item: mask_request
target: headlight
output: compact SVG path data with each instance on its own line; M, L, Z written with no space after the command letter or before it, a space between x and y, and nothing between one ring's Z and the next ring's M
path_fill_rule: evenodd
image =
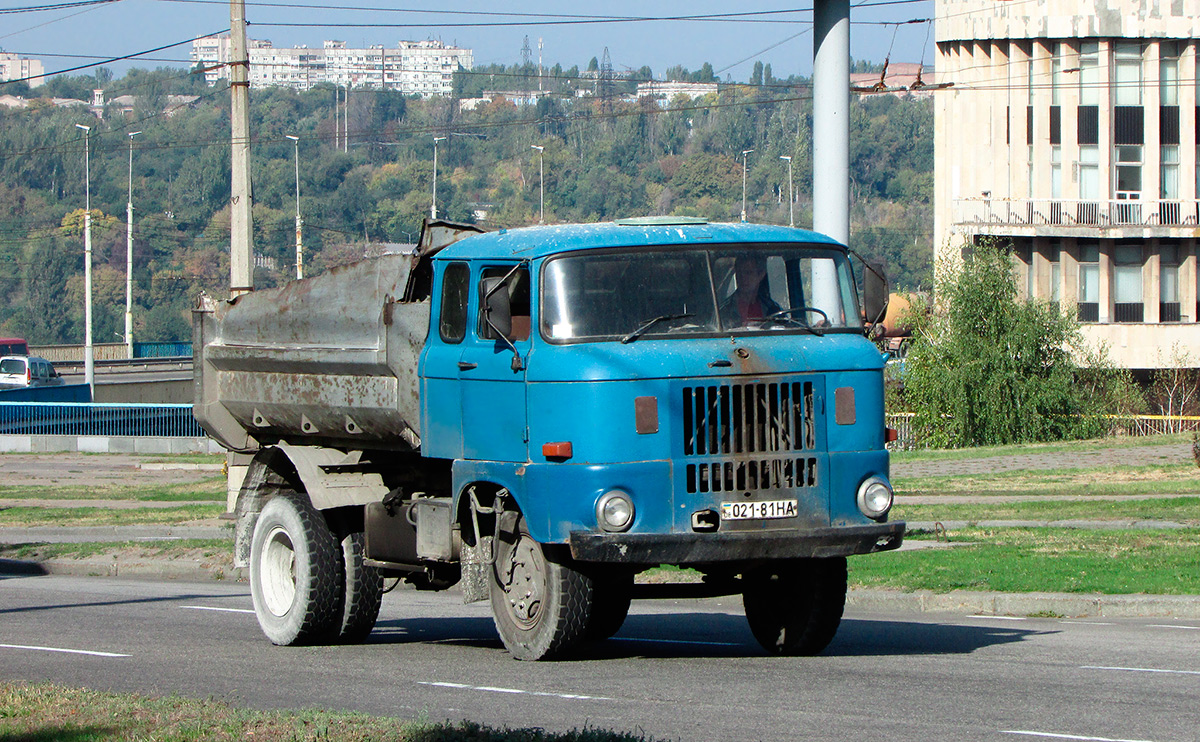
M598 500L596 508L597 520L603 530L613 532L621 532L627 530L632 524L634 517L634 506L628 494L621 490L614 489L606 493Z
M883 477L873 476L864 481L860 486L857 495L857 506L863 514L872 519L879 520L886 516L893 503L893 492L889 484Z

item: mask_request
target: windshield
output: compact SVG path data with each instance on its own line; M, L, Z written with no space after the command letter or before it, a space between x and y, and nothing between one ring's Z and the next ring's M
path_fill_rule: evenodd
M718 246L708 249L643 249L569 254L547 261L543 274L541 332L550 341L563 342L620 339L627 343L644 336L705 334L861 332L863 326L850 264L842 251L822 246L802 244L763 244L755 245Z

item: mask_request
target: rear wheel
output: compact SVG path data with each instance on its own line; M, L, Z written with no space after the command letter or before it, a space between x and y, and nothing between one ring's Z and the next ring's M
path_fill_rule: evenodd
M587 639L593 641L601 641L609 638L616 634L626 620L631 603L633 580L632 574L625 572L611 574L598 574L593 576L593 591L592 610L587 629Z
M383 591L383 580L377 570L364 564L365 535L361 532L352 532L341 540L342 560L345 568L343 610L339 640L346 643L356 643L365 640L374 627L380 610Z
M846 561L844 557L835 558L794 560L754 570L744 575L745 586L743 600L747 621L757 641L770 653L780 655L811 655L819 653L831 642L837 630L844 610L847 582Z
M255 612L264 634L276 645L322 643L337 635L343 611L343 566L340 549L324 518L302 495L280 495L270 500L259 515L251 543L250 580Z
M513 532L502 535L497 544L497 557L493 567L490 594L494 621L503 643L516 659L535 660L549 658L567 651L585 637L593 599L591 579L572 566L569 557L550 546L540 544L530 536L522 517Z

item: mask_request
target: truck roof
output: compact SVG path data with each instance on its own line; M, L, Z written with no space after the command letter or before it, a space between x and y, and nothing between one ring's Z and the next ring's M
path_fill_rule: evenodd
M772 242L808 242L840 247L840 243L825 235L808 230L780 226L745 223L710 223L703 220L678 217L650 217L589 224L573 224L506 229L470 236L447 247L436 255L440 259L534 259L561 252L610 247L627 247Z

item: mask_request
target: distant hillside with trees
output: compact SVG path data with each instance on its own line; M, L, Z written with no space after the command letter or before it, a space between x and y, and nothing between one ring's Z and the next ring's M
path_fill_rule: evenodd
M626 101L649 67L615 77L603 97L573 95L576 88L594 92L596 73L554 66L541 79L547 91L534 105L519 106L502 96L466 111L452 98L421 100L390 91L351 90L348 107L349 141L345 150L335 146L336 95L333 88L256 90L251 94L256 285L270 286L294 276L294 148L285 135L299 136L300 183L307 275L361 257L383 242L412 242L431 206L433 137L448 137L438 147L438 201L440 216L494 228L530 225L538 219L538 160L532 145L543 146L547 222L594 221L650 214L696 215L723 222L739 218L742 193L742 150L751 149L746 180L749 220L787 224L787 167L780 155L794 157L797 226L811 225L812 88L804 78L779 79L757 65L750 84L722 84L720 92L698 99ZM94 213L94 320L96 341L115 341L123 331L129 136L135 130L133 159L135 339L170 340L190 338L189 309L200 290L223 296L228 284L230 128L228 88L206 86L201 75L175 69L133 70L117 80L102 68L94 76L56 77L32 91L22 83L0 85L0 93L28 97L28 108L0 108L0 334L25 336L35 345L80 342L83 335L83 278L84 136L75 124L91 125L91 194ZM912 291L932 284L932 101L883 96L858 98L852 105L852 247L886 265L895 286ZM484 67L458 75L457 96L478 97L486 90L538 90L536 67ZM54 106L49 97L89 100L99 86L108 100L133 95L133 109L111 105L99 120L84 106ZM666 77L682 81L714 81L711 64L696 72L673 66Z

